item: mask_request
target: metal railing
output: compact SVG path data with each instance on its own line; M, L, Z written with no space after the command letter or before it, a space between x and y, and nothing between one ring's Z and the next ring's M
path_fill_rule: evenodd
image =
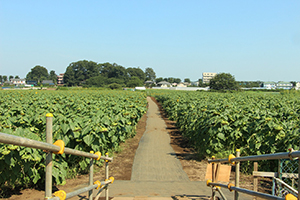
M213 158L208 160L208 163L212 163L212 180L207 180L207 186L212 186L212 199L215 200L216 195L216 191L219 192L222 198L226 200L226 198L219 188L220 187L229 189L230 191L234 191L234 200L239 200L239 193L242 193L257 197L263 198L264 199L279 200L292 199L296 199L300 200L300 196L299 191L297 198L290 194L284 198L271 195L242 188L239 187L240 171L240 162L245 161L256 161L263 160L286 159L291 159L300 157L300 151L296 151L290 150L290 152L277 153L273 154L268 154L252 156L248 156L240 157L240 151L238 148L236 151L236 156L231 154L228 158L224 159L217 159ZM230 183L226 185L226 184L217 183L215 177L216 163L228 163L235 164L236 173L235 174L235 185ZM300 172L300 159L299 158L298 176L299 178ZM298 191L300 190L300 179L298 178Z
M58 200L62 200L70 198L82 193L89 191L89 200L93 200L93 189L99 189L98 194L95 199L99 198L99 196L105 188L105 194L106 200L109 198L108 191L108 185L114 182L114 178L112 177L109 178L108 169L108 163L114 159L112 157L108 157L108 154L102 157L100 152L93 153L92 151L89 153L65 147L64 146L64 142L61 140L56 141L53 145L52 132L52 126L53 116L50 112L46 116L46 142L47 143L30 139L3 133L0 133L0 142L2 143L15 145L27 147L44 150L46 151L46 165L45 188L45 199ZM89 186L74 191L67 194L62 190L56 192L52 194L52 153L59 154L63 154L63 153L85 157L90 158L89 169ZM94 160L99 160L101 159L105 160L105 181L93 181L93 172L94 168L93 166Z

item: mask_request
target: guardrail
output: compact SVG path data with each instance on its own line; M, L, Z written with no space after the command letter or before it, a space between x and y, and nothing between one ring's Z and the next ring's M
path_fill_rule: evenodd
M108 191L108 185L114 182L114 178L109 176L108 171L109 167L108 163L114 159L106 155L102 157L100 152L95 153L92 151L89 153L65 147L65 143L61 140L57 140L54 144L52 137L52 127L53 115L49 112L46 116L46 143L44 142L29 139L4 133L0 133L0 142L2 143L15 145L33 148L40 149L46 151L46 166L45 189L45 199L58 200L62 200L70 198L82 193L89 191L89 200L93 200L93 189L99 189L98 194L95 199L98 199L102 191L105 189L105 194L106 200L109 198ZM65 153L90 158L89 171L89 186L82 188L67 194L62 190L56 192L52 194L52 153L59 154ZM93 161L101 159L105 160L105 181L93 181Z
M298 197L296 197L291 194L286 195L285 198L275 196L250 190L241 188L239 187L240 171L240 162L245 161L255 161L264 160L287 159L291 159L298 158L299 165L298 170L298 176L299 178L300 172L300 161L299 159L300 155L300 151L295 151L289 148L290 152L286 152L271 154L258 155L252 156L248 156L240 157L240 150L237 148L235 157L232 153L227 159L215 159L214 155L212 158L208 160L208 163L212 163L212 180L207 180L207 186L212 186L212 199L215 200L216 192L217 190L221 194L222 198L226 200L226 198L221 191L219 187L226 188L230 190L235 192L234 196L234 200L239 200L239 192L247 194L252 196L259 197L264 199L279 200L296 200L296 199L300 200L300 193L299 195L300 187L300 179L298 178L298 193ZM236 172L235 175L235 185L230 183L226 185L226 184L217 183L215 177L215 163L228 163L235 164L235 168Z

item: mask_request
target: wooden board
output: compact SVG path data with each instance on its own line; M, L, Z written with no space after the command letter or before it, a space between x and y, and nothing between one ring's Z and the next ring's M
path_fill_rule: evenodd
M229 182L230 179L231 167L230 165L215 164L216 170L215 174L216 180L216 181L225 182ZM207 180L208 179L212 180L212 164L208 164L207 166L205 179Z

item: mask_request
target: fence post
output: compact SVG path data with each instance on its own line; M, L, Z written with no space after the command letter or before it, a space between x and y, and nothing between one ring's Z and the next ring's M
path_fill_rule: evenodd
M256 176L254 176L254 181L253 186L254 184L254 189L252 189L256 192L257 192L258 186L258 177ZM254 170L252 171L258 171L258 163L256 162L254 162ZM256 200L258 198L254 197L253 200Z
M300 200L300 157L298 157L298 200Z
M235 187L239 187L240 171L240 162L236 162L235 165L236 163L235 178ZM236 190L234 193L235 193L234 200L238 200L239 198L239 194ZM240 149L236 149L236 157L240 157Z
M93 158L90 158L89 171L89 186L93 185L93 167L94 169L93 164ZM93 190L90 190L89 193L89 200L93 200ZM90 153L94 154L94 151L90 151Z
M108 169L109 170L108 166L109 162L108 160L105 160L105 180L108 180L109 176L108 172L109 173ZM109 200L109 197L108 184L105 190L105 199L108 200ZM105 154L108 159L108 153Z
M212 162L212 181L214 184L215 180L215 164L216 163ZM215 186L212 186L212 200L215 200ZM215 156L212 156L213 161L215 158Z
M45 199L48 199L52 197L52 152L48 151L46 154L46 168L45 187ZM46 114L46 142L50 144L53 144L52 133L52 128L53 116L51 113L47 113L49 114Z

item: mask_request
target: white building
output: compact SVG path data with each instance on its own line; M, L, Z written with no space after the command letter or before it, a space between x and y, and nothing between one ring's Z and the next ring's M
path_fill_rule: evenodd
M205 72L203 73L202 74L202 81L204 84L209 83L212 78L218 74L216 73L209 72Z
M171 84L170 83L165 81L162 81L156 84L158 85L156 86L161 87L171 87Z
M296 90L300 90L300 82L297 82L295 88Z
M264 82L263 85L264 88L267 89L276 89L276 83L274 82Z
M26 79L12 79L10 80L11 84L16 85L25 85L26 83Z

